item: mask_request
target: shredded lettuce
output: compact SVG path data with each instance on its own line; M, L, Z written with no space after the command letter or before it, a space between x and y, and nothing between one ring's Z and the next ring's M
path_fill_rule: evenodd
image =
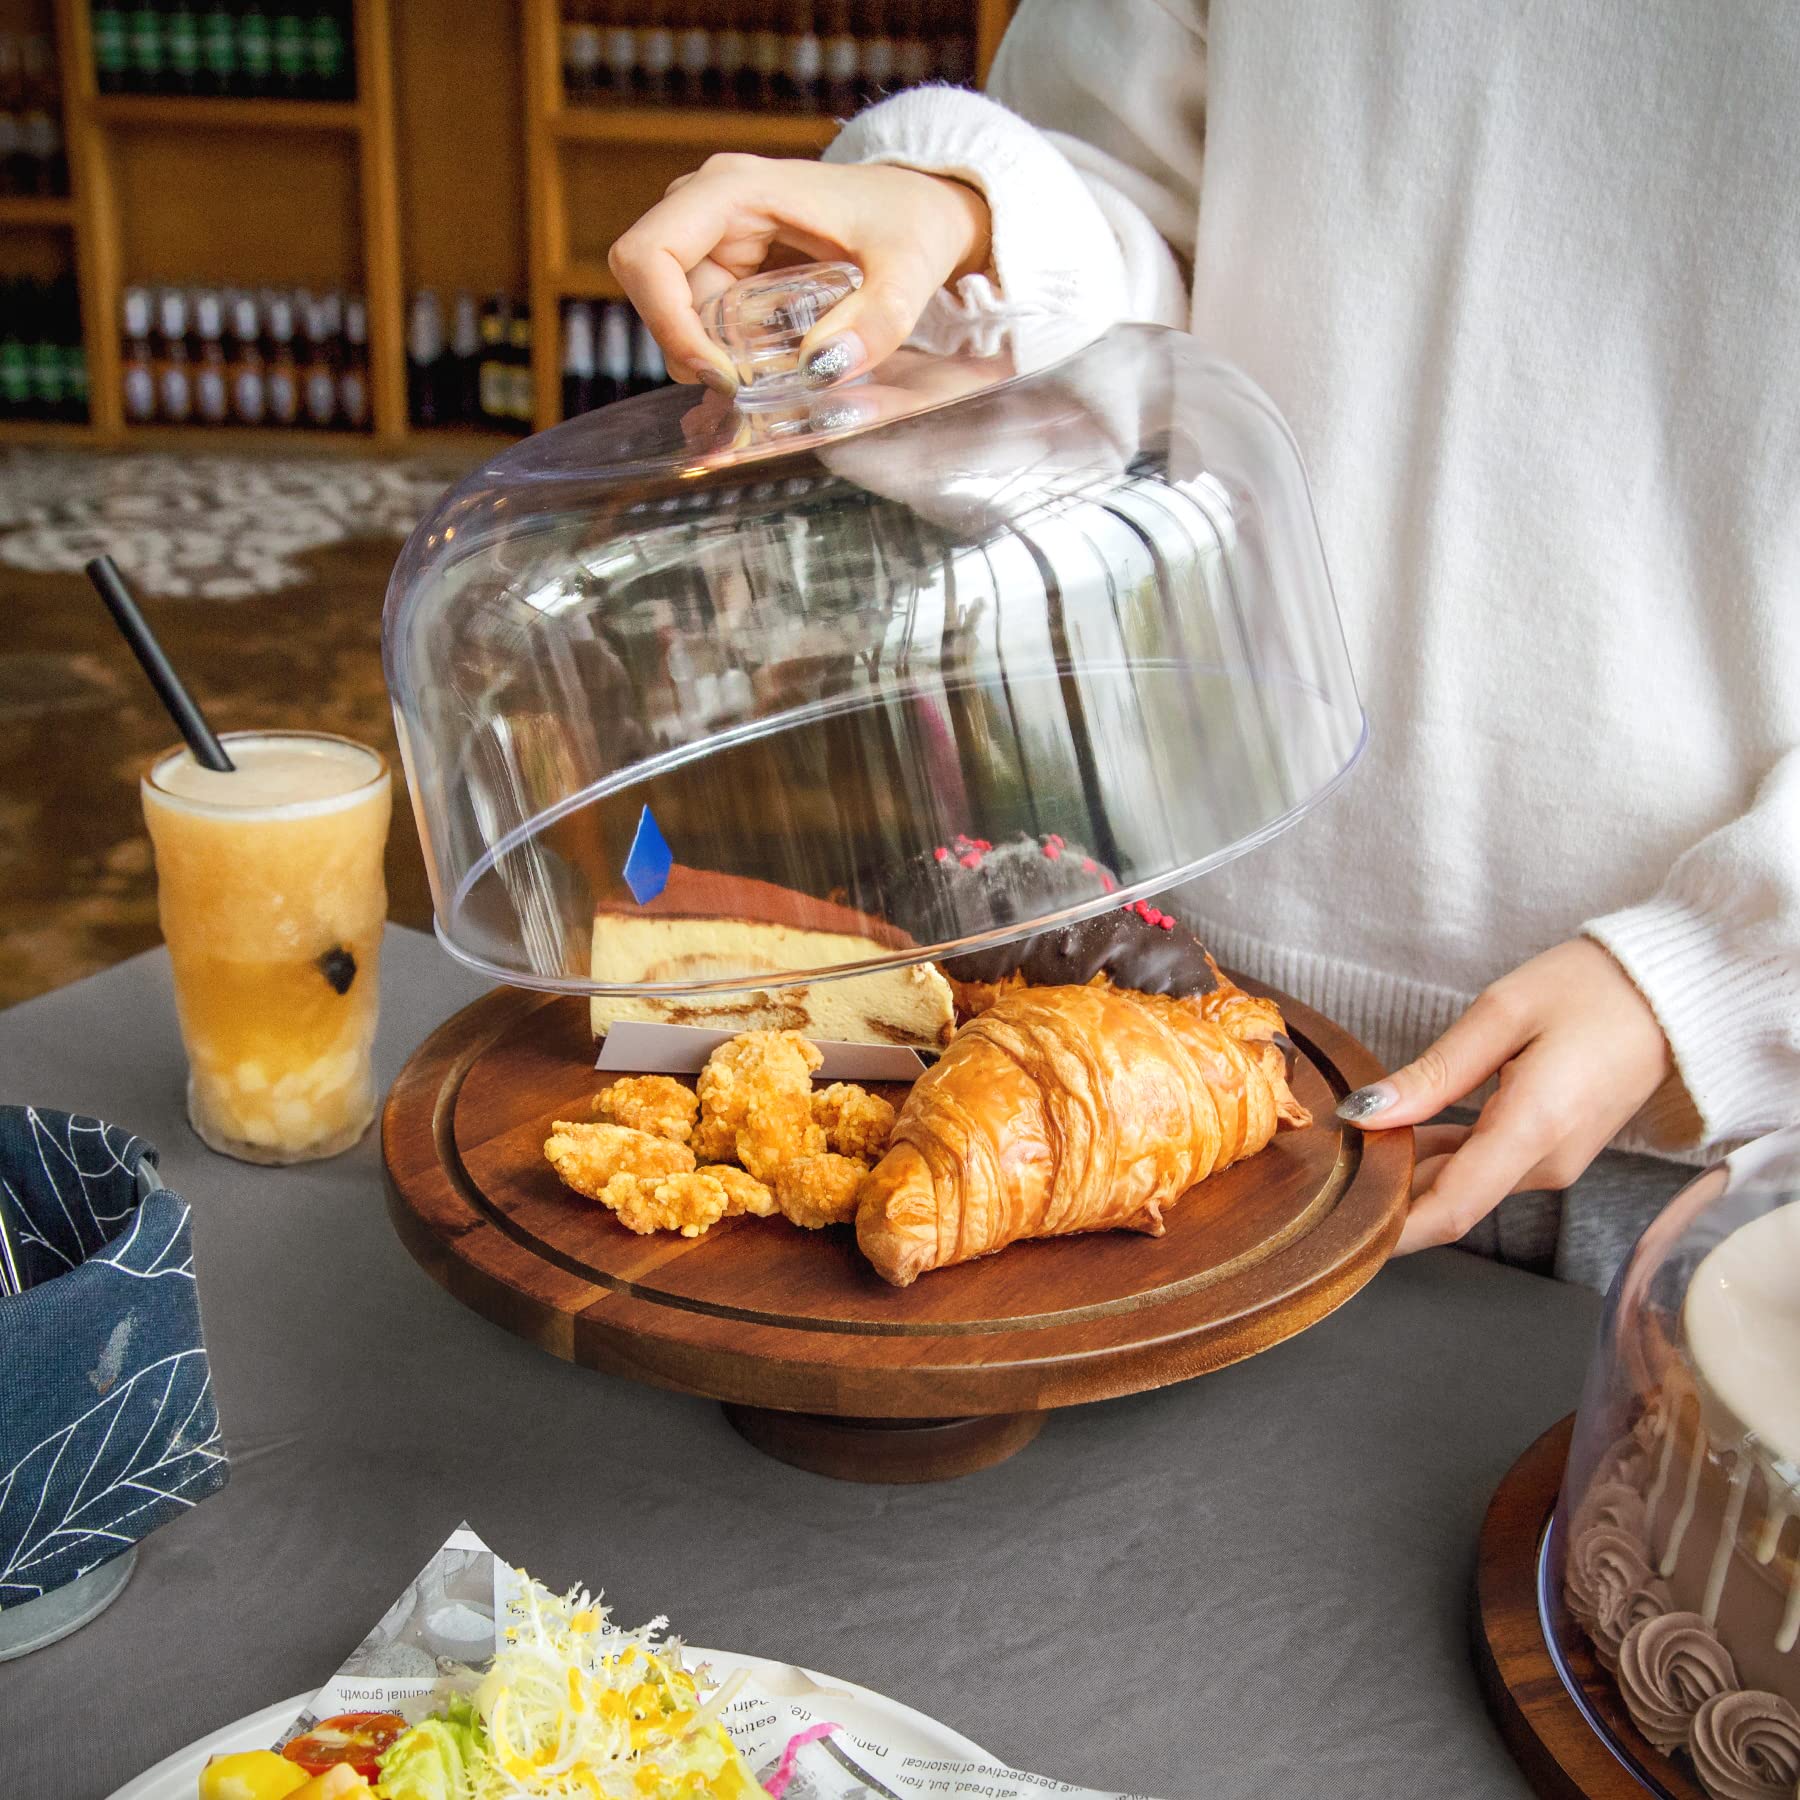
M430 1717L408 1730L379 1758L380 1790L385 1800L475 1800L475 1773L487 1755L481 1724L469 1699L461 1696L451 1697L444 1715Z
M494 1658L471 1697L457 1694L399 1739L380 1761L383 1800L765 1800L718 1718L739 1683L716 1688L701 1671L686 1668L678 1641L662 1639L663 1619L631 1632L612 1625L605 1607L582 1589L558 1596L527 1578Z

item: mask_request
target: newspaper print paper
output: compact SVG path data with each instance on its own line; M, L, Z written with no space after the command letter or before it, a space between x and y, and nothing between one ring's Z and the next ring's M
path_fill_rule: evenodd
M783 1800L1041 1800L1147 1800L1142 1796L1106 1794L1005 1767L997 1761L929 1754L930 1745L883 1734L867 1703L798 1667L766 1664L754 1670L720 1718L760 1783L773 1782L792 1744L822 1724L835 1728L795 1750ZM349 1711L393 1711L417 1718L425 1709L421 1703L441 1674L488 1659L522 1586L516 1573L464 1522L453 1534L279 1739L276 1748L325 1719ZM688 1653L689 1667L705 1657Z

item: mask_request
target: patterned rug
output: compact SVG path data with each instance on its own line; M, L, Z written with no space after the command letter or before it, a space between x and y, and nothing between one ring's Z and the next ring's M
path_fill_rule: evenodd
M307 580L303 556L326 546L360 538L402 538L445 485L445 469L416 461L388 463L321 455L249 461L241 457L166 454L112 455L14 450L0 461L0 561L23 572L78 574L93 556L110 553L140 592L158 597L236 600L279 591Z
M111 553L140 592L150 621L218 730L302 726L337 731L395 753L380 659L380 613L398 541L462 467L457 463L293 455L275 457L15 451L0 456L0 878L0 1004L9 1004L99 969L157 942L154 878L136 789L140 770L175 734L80 570L94 554ZM409 809L398 792L387 862L391 914L402 922L428 926L431 909Z

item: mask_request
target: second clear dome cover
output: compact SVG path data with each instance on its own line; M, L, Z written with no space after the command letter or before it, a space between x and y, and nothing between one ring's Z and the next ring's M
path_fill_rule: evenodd
M1059 356L1012 341L985 354L905 349L864 381L820 392L799 391L768 334L796 339L829 272L765 278L734 316L765 336L743 350L748 389L738 405L693 388L668 388L579 418L511 449L462 482L414 532L394 573L384 629L387 670L443 941L463 960L505 982L580 993L709 994L861 971L982 947L1164 890L1274 834L1326 794L1354 763L1366 733L1297 451L1275 409L1246 378L1177 332L1127 325ZM684 921L683 933L646 939L646 921Z

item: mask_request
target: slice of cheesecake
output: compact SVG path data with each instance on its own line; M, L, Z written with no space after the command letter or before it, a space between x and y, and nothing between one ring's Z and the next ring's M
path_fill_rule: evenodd
M606 906L596 912L591 957L592 979L610 986L636 986L788 972L853 964L911 944L904 934L856 910L751 879L677 867L661 894L647 904ZM796 1029L815 1039L939 1050L955 1028L951 987L934 964L912 964L866 974L789 986L681 996L595 995L591 1001L592 1028L598 1038L616 1021L693 1025L719 1030Z

